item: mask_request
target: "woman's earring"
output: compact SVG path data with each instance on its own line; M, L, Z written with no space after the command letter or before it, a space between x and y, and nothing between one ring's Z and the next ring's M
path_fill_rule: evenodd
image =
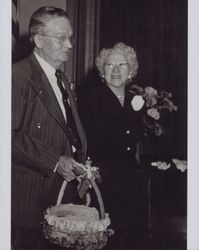
M132 80L132 76L130 74L128 77L127 84L129 84Z

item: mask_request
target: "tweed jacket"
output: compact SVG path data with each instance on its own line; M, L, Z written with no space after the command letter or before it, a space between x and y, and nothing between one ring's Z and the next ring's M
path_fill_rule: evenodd
M47 206L54 205L63 180L59 175L53 172L60 155L73 156L72 148L68 139L65 120L55 95L46 75L43 71L34 54L32 55L13 65L12 80L12 185L12 194L11 198L13 219L18 226L37 226L41 220L43 215L43 211ZM65 80L63 81L68 94L73 116L82 145L82 150L77 152L79 162L84 162L86 153L86 137L79 117L77 111L75 100L71 91ZM75 189L75 180L68 184L65 194L66 198L70 202Z

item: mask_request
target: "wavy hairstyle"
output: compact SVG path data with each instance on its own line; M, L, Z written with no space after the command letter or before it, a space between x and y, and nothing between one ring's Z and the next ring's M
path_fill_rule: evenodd
M109 55L115 52L119 52L124 54L126 56L128 65L129 65L131 73L130 77L133 78L136 76L138 69L138 63L137 56L135 50L131 47L126 45L122 42L117 42L112 48L106 49L102 49L95 61L96 65L97 68L101 77L103 77L104 73L104 67L106 63L106 61Z

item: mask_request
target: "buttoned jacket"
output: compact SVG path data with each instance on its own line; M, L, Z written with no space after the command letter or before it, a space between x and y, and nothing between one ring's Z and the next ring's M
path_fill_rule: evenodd
M126 92L124 104L124 108L120 103L118 99L105 83L102 83L93 90L85 93L79 94L79 113L80 115L87 134L88 144L88 153L94 160L99 161L106 159L118 159L135 158L137 144L143 134L142 113L134 110L131 104L131 101L133 97L130 92Z

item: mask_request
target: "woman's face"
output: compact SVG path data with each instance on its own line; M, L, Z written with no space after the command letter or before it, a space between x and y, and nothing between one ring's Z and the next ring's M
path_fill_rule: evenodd
M109 55L105 63L104 70L104 77L107 83L110 88L118 88L125 87L126 84L128 80L128 78L130 74L129 64L128 64L126 56L121 52L117 52L115 51Z

